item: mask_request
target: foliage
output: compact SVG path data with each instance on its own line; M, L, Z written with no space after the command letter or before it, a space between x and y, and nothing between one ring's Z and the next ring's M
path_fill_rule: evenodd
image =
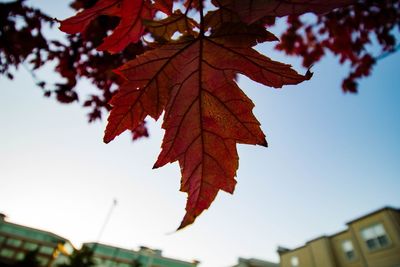
M338 56L341 64L349 61L351 68L350 74L342 81L342 88L344 92L357 92L357 80L363 77L370 75L373 65L380 59L399 49L399 44L396 44L396 37L394 29L399 30L400 24L400 1L396 0L365 0L348 7L334 10L328 14L316 18L312 21L307 21L303 18L296 15L292 15L288 17L288 25L290 25L281 37L281 42L277 45L277 49L284 51L290 55L297 55L301 57L303 61L303 66L308 68L320 60L323 55L328 51ZM375 54L371 46L376 41L375 50Z
M66 40L55 40L46 36L43 29L54 25L55 21L39 10L27 6L24 0L19 0L14 2L0 4L0 74L13 78L12 69L23 66L30 70L34 78L46 97L55 96L60 103L72 103L80 99L76 90L77 80L86 78L98 88L98 94L87 95L82 105L90 110L88 117L90 123L101 118L104 110L108 111L112 108L108 104L116 87L122 83L121 79L111 71L146 50L142 43L130 44L120 53L113 55L97 52L96 48L107 34L109 30L114 28L118 22L118 18L101 16L89 25L84 35L69 35ZM63 81L52 85L36 76L35 71L47 63L52 61L56 63L55 71L62 77ZM131 132L133 139L149 135L144 123ZM92 6L96 1L79 0L72 4L73 8L78 9ZM17 27L17 23L24 26Z
M46 96L55 96L61 103L70 103L80 99L75 90L78 78L87 78L99 88L99 94L91 95L82 103L86 107L90 107L89 122L101 118L103 109L111 111L103 140L107 143L126 130L131 131L134 139L148 135L144 120L149 116L157 120L164 111L164 124L165 134L161 152L153 168L178 161L182 175L181 190L188 193L186 214L179 228L190 225L203 210L208 208L220 190L233 193L236 182L234 178L238 167L237 143L267 146L265 136L252 112L253 104L236 84L236 76L241 73L262 84L276 88L289 84L296 84L311 78L311 73L299 74L288 65L274 61L252 48L259 43L280 40L266 29L274 24L277 17L288 16L288 26L276 48L289 54L303 57L303 66L308 68L319 60L328 50L338 55L341 63L347 61L351 62L351 72L342 84L345 92L356 92L358 78L369 75L377 58L367 49L375 34L381 53L390 53L396 50L395 28L399 26L400 0L290 0L212 0L210 4L200 0L187 0L177 3L172 0L85 0L75 0L71 6L80 12L76 15L60 22L60 29L70 34L65 41L46 39L42 31L42 23L54 24L52 20L38 10L28 7L21 0L14 3L1 4L2 19L0 55L1 72L12 78L10 67L29 62L34 70L51 60L57 61L56 70L66 82L55 84L53 90L43 81L37 81ZM306 12L316 13L315 19L299 17ZM25 23L21 29L16 28L17 18ZM19 43L15 47L8 45L13 42ZM32 42L18 42L23 38Z

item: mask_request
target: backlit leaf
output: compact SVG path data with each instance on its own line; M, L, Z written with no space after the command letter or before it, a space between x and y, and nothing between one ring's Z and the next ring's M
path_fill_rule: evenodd
M279 88L286 84L296 84L308 78L297 73L287 65L273 61L249 47L264 39L270 39L268 32L246 35L239 28L218 31L209 37L185 38L174 43L160 47L130 62L120 70L127 77L137 77L140 81L130 80L112 100L114 107L111 112L105 140L109 141L124 130L137 125L148 114L156 118L160 115L160 109L151 104L147 109L148 98L155 102L159 91L149 84L152 83L162 90L164 96L169 92L164 118L163 127L166 131L162 146L162 150L154 167L157 168L177 160L181 168L182 179L181 190L188 193L186 214L179 228L190 225L202 211L208 208L220 190L232 193L236 182L234 178L238 166L237 143L260 145L267 146L265 136L261 131L259 123L252 113L253 104L240 89L235 82L235 74L242 73L254 80L266 85ZM116 117L123 122L115 126ZM147 94L147 91L157 92Z

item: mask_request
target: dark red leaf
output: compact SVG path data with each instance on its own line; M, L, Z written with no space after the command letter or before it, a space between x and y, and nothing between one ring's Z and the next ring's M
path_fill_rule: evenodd
M121 4L122 0L100 0L92 7L84 10L72 17L61 21L60 30L70 34L79 33L83 32L92 20L101 15L117 16L121 16Z
M119 24L115 29L111 35L104 39L103 43L96 49L101 50L99 51L105 50L111 53L116 53L121 51L130 43L135 43L139 41L144 31L144 26L142 22L143 18L148 20L153 18L155 11L151 8L149 3L145 0L137 1L139 0L122 0L121 9L121 20Z

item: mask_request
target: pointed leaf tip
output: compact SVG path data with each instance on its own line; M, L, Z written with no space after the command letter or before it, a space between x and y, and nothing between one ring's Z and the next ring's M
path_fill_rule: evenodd
M309 70L311 69L308 69L305 75L305 79L308 80L310 80L312 78L313 74L314 73Z
M268 143L267 140L263 140L265 141L261 144L259 145L266 147L268 147Z
M187 212L184 217L176 231L179 231L193 224L194 221L196 220L197 216L193 216L188 214Z
M106 145L107 144L110 142L111 142L112 139L108 138L105 136L103 137L103 141Z

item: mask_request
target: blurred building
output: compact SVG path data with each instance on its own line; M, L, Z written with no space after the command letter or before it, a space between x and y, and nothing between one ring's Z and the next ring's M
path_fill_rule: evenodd
M0 213L0 263L7 264L11 264L22 260L29 251L37 251L37 259L42 266L52 266L59 262L63 262L66 258L73 250L72 244L66 239L50 232L24 226L6 221L5 215Z
M253 258L247 259L243 258L239 258L237 264L232 267L279 267L279 264L271 262Z
M72 254L74 249L70 241L53 233L9 222L5 219L5 215L0 213L0 266L11 266L16 263L22 261L29 252L35 251L35 257L43 267L53 267L59 264L68 262L68 256ZM107 245L98 243L86 243L82 245L87 247L93 251L93 258L97 266L102 267L196 267L199 261L187 262L162 256L162 250L155 250L143 247L136 251Z
M353 220L347 223L347 229L338 233L328 236L323 236L309 241L303 246L294 249L278 248L278 252L280 256L280 267L400 267L400 209L386 207Z
M86 243L83 246L89 247L93 251L94 259L96 263L96 266L103 267L164 267L196 267L199 262L198 261L188 262L170 258L162 256L162 250L156 250L145 247L141 247L138 251L126 249L98 243Z

